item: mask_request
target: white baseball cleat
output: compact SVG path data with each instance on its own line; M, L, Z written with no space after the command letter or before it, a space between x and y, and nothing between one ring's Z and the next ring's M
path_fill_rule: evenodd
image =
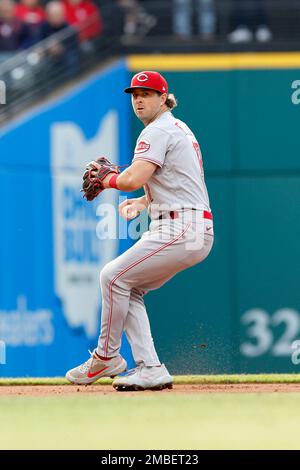
M165 388L172 388L173 380L171 376L167 370L164 364L157 366L148 367L141 363L137 368L134 369L124 376L118 378L113 381L113 387L118 391L129 391L152 390L161 390Z
M127 369L127 364L125 360L119 355L108 360L103 361L96 355L94 350L92 353L90 352L91 357L84 363L79 366L74 368L70 370L66 373L66 378L71 382L75 384L90 384L96 381L102 377L110 377L112 378L119 374L123 372Z

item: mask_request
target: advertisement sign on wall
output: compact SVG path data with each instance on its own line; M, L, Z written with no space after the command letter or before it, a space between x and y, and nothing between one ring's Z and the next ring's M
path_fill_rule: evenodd
M117 191L107 191L91 203L84 200L80 191L84 167L91 160L101 155L105 155L116 164L127 164L130 158L129 102L122 90L128 83L128 74L124 63L120 61L110 68L98 73L75 89L48 105L37 109L29 115L3 131L0 146L1 163L0 172L1 199L0 268L1 277L0 290L0 339L3 346L1 358L0 376L63 376L67 370L89 358L88 351L96 346L100 327L101 305L99 274L103 266L131 244L127 238L99 236L106 206L117 208L120 195ZM132 361L130 349L124 336L122 351L130 365ZM7 189L13 187L14 191L8 195Z

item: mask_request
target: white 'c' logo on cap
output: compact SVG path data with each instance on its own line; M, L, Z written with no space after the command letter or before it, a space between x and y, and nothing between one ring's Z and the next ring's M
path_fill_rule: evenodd
M137 76L137 80L141 82L144 82L148 80L148 75L141 73L143 74L141 74Z

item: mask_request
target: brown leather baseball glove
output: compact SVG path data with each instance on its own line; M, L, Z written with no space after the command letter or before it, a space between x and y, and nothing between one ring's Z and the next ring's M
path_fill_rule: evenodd
M119 166L113 164L105 157L99 157L99 158L91 162L87 165L86 170L83 176L83 182L81 191L84 193L84 197L89 201L91 201L95 198L105 189L102 182L108 174L119 174L120 172Z

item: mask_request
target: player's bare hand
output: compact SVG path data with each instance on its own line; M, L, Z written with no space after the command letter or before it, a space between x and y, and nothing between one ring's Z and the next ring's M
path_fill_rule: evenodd
M135 198L133 199L129 199L122 202L119 206L119 213L124 219L129 220L134 218L138 216L147 206L142 202L140 201L144 198Z

